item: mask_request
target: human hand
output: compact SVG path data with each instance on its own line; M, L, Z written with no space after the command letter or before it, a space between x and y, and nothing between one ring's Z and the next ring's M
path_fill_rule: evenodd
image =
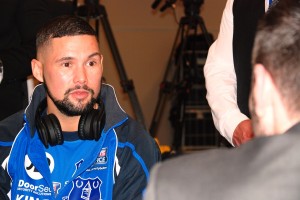
M251 120L247 119L249 120L245 120L239 123L235 130L233 134L233 144L237 147L253 138L254 136L251 123Z

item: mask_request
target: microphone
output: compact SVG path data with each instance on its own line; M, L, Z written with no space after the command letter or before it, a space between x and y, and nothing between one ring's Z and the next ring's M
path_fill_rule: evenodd
M160 3L162 1L160 0L155 0L152 4L152 6L151 4L152 9L156 9Z

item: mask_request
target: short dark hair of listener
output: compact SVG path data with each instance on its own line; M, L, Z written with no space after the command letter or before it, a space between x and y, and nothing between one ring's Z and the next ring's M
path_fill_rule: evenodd
M87 21L83 20L83 19L73 15L63 15L53 19L46 24L38 31L36 39L36 45L37 49L45 44L49 42L50 39L56 38L60 38L66 36L87 35L92 35L96 37L96 39L97 39L95 30L91 27Z
M299 0L282 0L269 12L264 17L259 23L256 35L252 57L252 64L263 64L272 77L274 82L279 90L284 103L290 114L297 114L300 110L300 55L300 4Z

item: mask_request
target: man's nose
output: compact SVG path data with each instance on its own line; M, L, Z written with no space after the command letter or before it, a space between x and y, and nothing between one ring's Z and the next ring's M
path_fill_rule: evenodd
M76 67L74 70L74 82L77 83L86 83L87 79L85 67L83 66L78 66L80 67Z

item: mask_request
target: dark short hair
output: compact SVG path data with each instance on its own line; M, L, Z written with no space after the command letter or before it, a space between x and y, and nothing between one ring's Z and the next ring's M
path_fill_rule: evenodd
M256 35L252 57L252 63L253 65L258 63L263 64L270 74L274 82L279 90L287 108L293 113L300 112L300 44L300 4L299 0L282 0L269 12L264 17L259 23Z
M84 20L83 19L73 15L63 15L53 19L46 24L38 31L36 39L36 45L37 49L45 44L49 42L50 39L63 37L66 36L87 35L92 35L96 37L96 33L94 29L90 26L88 22Z

